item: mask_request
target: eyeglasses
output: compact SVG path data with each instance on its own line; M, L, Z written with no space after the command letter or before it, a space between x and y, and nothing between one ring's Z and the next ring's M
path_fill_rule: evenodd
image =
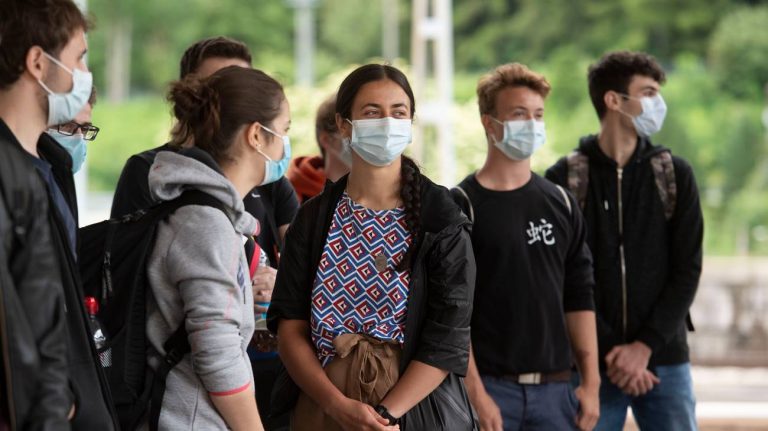
M80 124L74 121L66 123L56 126L56 130L63 135L70 136L74 135L78 133L78 131L83 134L83 138L88 141L93 141L96 137L100 129L92 124Z

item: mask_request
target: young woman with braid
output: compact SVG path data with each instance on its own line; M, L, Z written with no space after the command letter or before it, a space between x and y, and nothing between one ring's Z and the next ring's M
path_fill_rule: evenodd
M336 102L336 122L353 160L350 173L303 205L288 232L269 312L268 327L278 334L280 354L290 376L301 390L292 415L292 430L472 430L474 421L461 377L466 373L469 355L469 328L475 276L475 265L468 232L469 222L452 201L448 191L423 176L413 161L401 154L411 141L412 118L415 110L414 97L406 77L393 66L370 64L356 69L341 83Z

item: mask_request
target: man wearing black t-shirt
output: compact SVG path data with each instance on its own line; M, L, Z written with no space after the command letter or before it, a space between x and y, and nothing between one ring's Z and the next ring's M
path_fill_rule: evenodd
M599 378L594 307L592 292L594 283L591 256L585 241L586 235L584 223L575 200L563 189L531 172L530 155L545 142L544 101L551 87L545 78L520 64L515 63L500 66L479 81L477 90L482 123L489 143L486 162L478 172L469 176L453 191L454 197L474 222L472 239L477 265L477 276L472 323L472 350L466 382L470 398L479 415L482 430L542 430L593 429L599 415ZM571 369L575 362L582 378L581 385L574 392L571 385Z
M287 178L282 177L275 182L257 187L247 194L243 201L245 209L259 221L260 229L256 241L267 257L267 265L259 265L253 278L254 312L258 314L266 313L274 286L280 246L288 226L297 212L299 204L295 191ZM185 51L180 63L180 74L181 80L193 73L199 76L209 76L222 68L230 66L251 67L251 55L246 45L239 41L224 37L213 37L196 42ZM276 341L266 339L269 335L268 330L256 331L249 352L254 374L255 389L259 410L266 430L273 431L287 429L289 420L288 416L271 417L271 392L281 364L276 351ZM132 156L128 160L121 174L113 201L111 217L118 217L155 204L149 191L148 176L151 165L160 151L176 151L170 145L166 144Z

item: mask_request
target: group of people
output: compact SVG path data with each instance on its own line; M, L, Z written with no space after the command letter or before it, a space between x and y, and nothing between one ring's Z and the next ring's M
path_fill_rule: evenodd
M695 430L696 424L686 333L693 329L688 314L701 272L703 221L692 167L649 139L662 127L668 109L660 93L666 74L653 57L638 52L609 52L588 69L588 91L601 125L598 134L582 137L577 148L539 176L531 170L531 158L546 141L545 102L552 88L544 76L517 62L498 66L478 81L477 98L488 151L484 165L451 189L433 183L405 153L411 141L416 102L406 75L391 65L367 64L352 71L317 111L316 136L321 156L291 158L291 106L279 81L254 67L246 44L223 36L194 42L181 58L179 80L171 83L167 97L176 120L169 142L131 157L122 171L113 202L112 217L119 218L198 190L214 198L219 206L183 205L158 224L145 270L148 287L146 306L147 367L158 368L174 330L184 326L191 350L168 372L156 425L147 417L140 429L327 430L622 430L629 406L642 430ZM0 5L0 340L2 346L0 430L119 430L120 416L89 327L78 263L80 246L73 174L85 161L87 144L100 130L90 122L96 94L85 61L89 21L71 0L11 0Z

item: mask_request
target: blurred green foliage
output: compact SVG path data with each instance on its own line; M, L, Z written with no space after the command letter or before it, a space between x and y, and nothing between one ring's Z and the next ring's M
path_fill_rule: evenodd
M534 168L540 172L575 147L579 137L597 131L599 125L586 92L587 66L606 51L617 49L644 50L658 57L669 73L663 93L670 110L663 129L653 140L690 161L697 176L706 222L705 251L710 254L768 254L768 143L760 117L766 104L762 91L768 80L768 1L701 0L454 0L455 105L444 113L452 117L457 165L456 182L483 164L486 146L477 111L475 88L478 78L497 64L518 60L545 74L554 86L546 107L548 143L534 158ZM283 1L194 0L153 2L149 0L89 0L89 7L98 24L90 36L90 61L102 99L94 111L94 121L103 131L89 149L89 177L92 190L113 191L122 165L131 154L165 143L172 119L163 95L169 81L178 77L178 59L191 41L222 33L245 41L254 53L254 64L286 84L293 120L291 135L295 155L318 153L314 141L314 110L327 95L332 94L353 66L381 56L381 5L379 1L319 0L317 10L316 84L312 89L293 86L293 10ZM105 100L106 62L115 24L122 20L131 22L130 100L114 105ZM410 2L400 2L400 57L409 57ZM436 176L439 170L434 148L429 147L423 165L428 175Z

